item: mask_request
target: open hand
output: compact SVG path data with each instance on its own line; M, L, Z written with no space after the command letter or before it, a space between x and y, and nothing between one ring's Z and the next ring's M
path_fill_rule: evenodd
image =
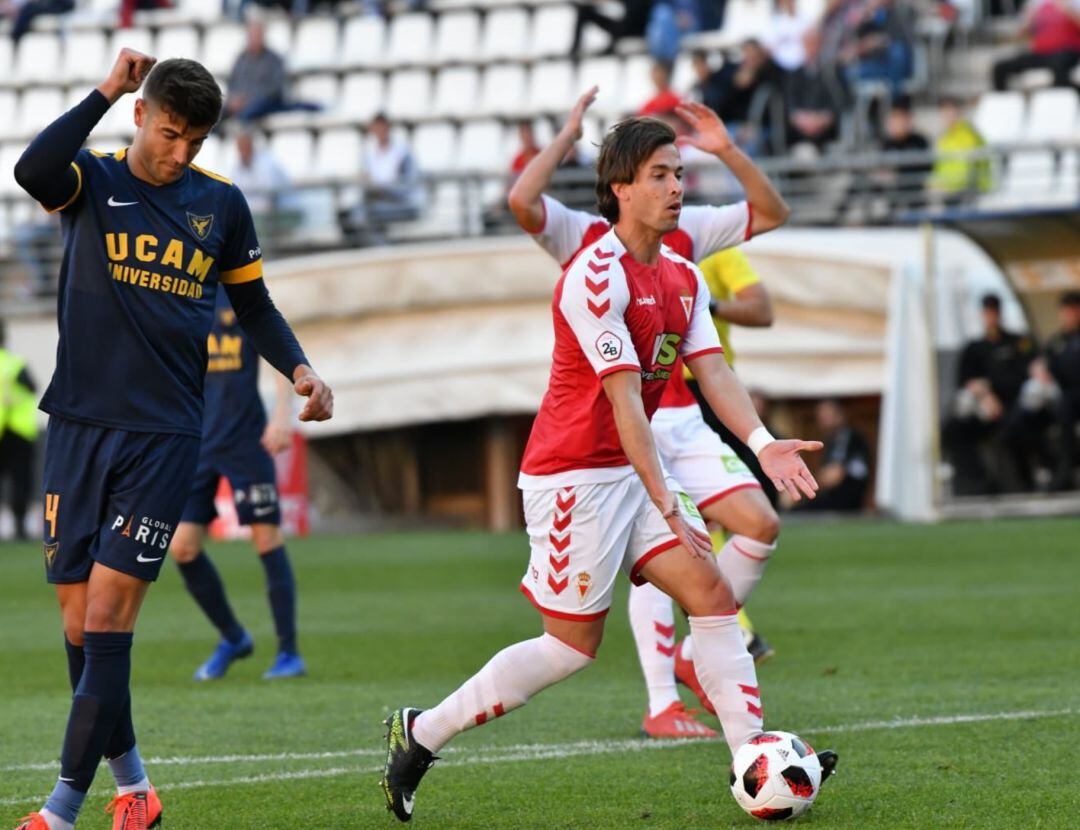
M123 48L112 68L109 75L97 89L102 93L112 104L125 94L137 91L156 62L156 58L144 54L128 48Z
M272 455L276 455L284 451L290 447L292 443L292 431L287 427L270 421L267 425L261 438L261 444L266 451Z
M333 413L333 395L329 386L313 372L301 375L295 382L294 387L297 394L309 398L299 416L299 421L322 421L329 420Z
M762 448L758 456L762 469L772 482L778 491L788 493L794 501L800 501L803 495L811 499L815 498L818 488L818 484L801 457L800 452L821 450L823 446L822 442L791 439L773 441Z
M705 105L687 100L674 111L693 128L694 134L688 140L692 145L705 152L718 156L734 147L734 143L724 123L715 112Z
M594 103L599 91L599 87L594 85L579 98L571 111L563 128L563 132L568 134L575 142L581 139L583 135L583 117L588 108Z

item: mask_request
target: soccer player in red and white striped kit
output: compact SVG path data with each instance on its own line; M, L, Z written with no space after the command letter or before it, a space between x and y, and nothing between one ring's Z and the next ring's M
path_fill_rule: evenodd
M597 195L601 213L613 228L582 250L557 284L553 305L555 344L549 386L532 429L519 476L532 552L520 589L542 614L542 636L506 647L445 700L427 711L401 707L388 718L388 754L382 783L388 809L404 822L412 818L416 788L443 746L463 730L483 724L525 704L534 695L594 662L619 569L636 582L651 581L688 612L698 677L715 708L731 751L764 730L760 695L754 665L737 624L735 598L712 553L712 542L693 502L663 470L648 422L680 357L688 363L716 414L756 452L765 473L795 499L814 496L817 486L799 452L820 449L820 442L774 439L760 421L744 388L728 367L709 313L709 294L698 267L662 245L662 237L678 226L683 196L681 157L671 127L652 118L630 118L616 125L605 137L598 161ZM554 547L552 538L558 528L565 545Z

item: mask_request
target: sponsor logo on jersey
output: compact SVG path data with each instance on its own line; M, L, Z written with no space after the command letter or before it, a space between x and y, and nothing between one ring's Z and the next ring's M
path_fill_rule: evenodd
M656 306L656 300L654 296L646 296L637 298L636 303L639 306Z
M201 216L194 214L190 211L186 213L189 225L198 238L204 240L208 237L213 225L214 216L213 214Z
M151 548L162 550L167 550L174 529L172 525L161 520L145 516L140 517L136 524L134 513L130 516L119 514L114 520L110 529L114 531L119 531L121 536L132 538L137 542ZM143 559L140 554L139 562L159 561L155 559Z
M613 362L621 357L623 349L623 342L617 335L609 331L604 331L598 338L596 342L596 347L601 358L607 362Z
M242 352L243 338L238 335L221 334L220 336L210 333L207 340L208 358L207 372L221 372L238 371L243 368L243 359Z
M108 268L113 279L131 285L199 300L203 295L203 285L215 260L199 248L186 244L178 238L163 240L152 234L132 234L121 232L104 234L108 261ZM143 264L174 269L174 273L164 273L146 268Z

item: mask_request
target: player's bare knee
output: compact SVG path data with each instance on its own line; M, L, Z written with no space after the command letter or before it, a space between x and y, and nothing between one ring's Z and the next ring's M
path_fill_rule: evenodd
M743 534L765 544L771 544L775 542L780 533L780 521L776 512L766 501L750 518L748 531Z
M728 582L718 571L712 578L701 583L698 588L684 603L685 610L691 616L717 616L730 613L735 609L736 605L734 595Z
M201 551L201 546L194 542L186 540L174 539L169 549L172 558L180 564L186 564L196 559L199 555Z
M279 526L266 524L252 524L251 528L252 534L252 542L258 554L263 555L283 546L285 542L284 534Z
M65 618L63 622L64 633L67 640L73 646L80 647L84 645L85 616L82 617L69 619Z

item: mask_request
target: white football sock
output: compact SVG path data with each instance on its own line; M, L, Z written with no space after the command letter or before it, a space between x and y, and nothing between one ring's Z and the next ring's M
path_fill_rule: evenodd
M127 786L117 786L117 795L125 795L138 792L148 792L151 786L148 777L144 776L142 780L133 785Z
M669 596L650 583L632 586L629 595L628 611L632 630L648 692L649 717L655 717L673 703L679 700L674 672L675 636L675 625L672 600Z
M754 663L744 644L736 613L721 616L688 617L694 640L694 660L697 677L715 708L732 753L753 735L764 731L760 696Z
M776 544L766 544L742 535L732 535L716 557L721 571L729 583L738 606L744 606L760 580L771 555L776 548Z
M43 808L40 812L40 814L50 829L51 830L73 830L74 825L60 818L46 809Z
M420 714L413 722L412 733L417 742L432 752L436 752L453 737L466 730L500 716L525 704L529 698L545 688L563 680L592 663L594 658L546 633L539 637L512 645L499 652L477 673L437 706Z

